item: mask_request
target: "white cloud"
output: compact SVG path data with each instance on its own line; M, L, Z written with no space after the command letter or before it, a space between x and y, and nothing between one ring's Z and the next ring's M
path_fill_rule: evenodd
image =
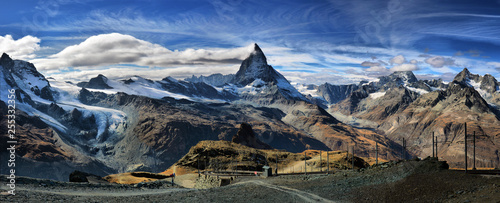
M365 71L370 72L376 72L385 73L389 72L389 69L385 68L387 67L379 66L373 66L367 69L365 69Z
M35 37L29 35L24 37L17 40L14 40L11 35L7 35L3 36L0 36L0 54L7 53L11 58L25 60L33 58L37 56L33 53L41 48L39 44L41 40L39 38Z
M354 84L358 83L363 80L368 81L372 81L377 78L365 75L351 74L341 74L343 75L332 73L326 71L324 72L313 73L303 72L281 72L291 83L310 84L314 84L318 85L323 84L327 82L331 84L337 84L335 85L346 84Z
M397 71L412 71L419 70L418 66L415 64L402 64L400 65L395 66L391 68L390 67L390 71L394 72Z
M409 63L413 64L417 64L419 62L417 60L413 59L409 61L411 62Z
M488 62L487 65L492 66L496 68L499 68L500 66L500 62Z
M361 63L361 66L367 67L378 66L382 64L373 62L366 61L365 61Z
M455 64L455 60L450 58L446 58L442 56L436 56L425 59L425 62L432 66L436 68L441 68L444 66L450 66Z
M253 44L246 47L227 49L213 48L215 49L187 49L183 51L172 51L160 45L141 40L129 35L125 35L116 33L104 34L90 37L80 44L70 46L58 53L43 59L36 59L31 61L41 70L51 70L69 67L74 67L80 69L86 69L100 66L104 66L118 64L133 64L141 66L156 67L156 66L165 67L170 67L182 65L203 65L226 64L235 64L246 58L253 50Z
M406 62L406 60L404 56L402 55L398 55L394 57L390 60L391 65L392 64L400 64L400 65Z

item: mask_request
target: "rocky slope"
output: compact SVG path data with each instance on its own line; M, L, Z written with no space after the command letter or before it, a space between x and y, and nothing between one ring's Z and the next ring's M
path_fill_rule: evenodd
M466 68L455 77L454 81L446 85L439 80L427 81L417 81L411 73L407 72L402 73L398 72L386 77L381 77L379 82L366 85L354 92L346 99L330 107L329 111L342 120L350 118L352 123L377 129L384 132L391 140L401 143L403 138L407 140L410 152L417 156L424 157L432 155L432 134L436 135L439 140L438 148L440 157L450 162L453 167L464 167L463 141L464 137L464 122L469 125L469 137L475 130L477 137L477 166L486 167L495 166L498 162L498 141L496 141L500 131L498 107L495 102L496 95L500 94L497 81L489 75L482 76L471 74Z
M467 123L467 133L470 139L475 131L477 144L476 153L477 166L482 167L494 167L498 165L499 161L499 156L498 151L500 132L500 123L499 116L495 111L481 96L474 88L456 80L454 80L445 91L436 91L423 95L411 104L403 111L388 118L379 128L383 130L394 140L405 138L410 142L410 151L416 155L424 157L432 154L431 147L433 133L438 139L438 150L439 157L450 162L450 165L454 167L464 167L464 143L465 123ZM468 156L472 159L472 153L468 152ZM469 147L472 143L469 140Z

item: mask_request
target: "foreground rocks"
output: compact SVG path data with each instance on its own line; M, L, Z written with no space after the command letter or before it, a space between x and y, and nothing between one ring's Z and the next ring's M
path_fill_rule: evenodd
M200 202L302 202L322 200L330 200L342 202L497 202L500 198L500 177L466 174L462 171L444 170L442 163L429 160L415 161L393 162L362 170L338 170L335 174L280 176L272 178L244 177L237 178L234 183L227 186L204 189L189 189L172 186L166 182L154 182L135 185L73 183L18 177L17 196L0 195L0 202L58 201L81 202ZM0 181L6 181L6 176L0 176ZM157 188L153 185L162 185ZM5 189L3 184L1 190Z

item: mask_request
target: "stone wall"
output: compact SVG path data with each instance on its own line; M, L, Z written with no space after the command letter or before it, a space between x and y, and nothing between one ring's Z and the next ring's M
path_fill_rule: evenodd
M209 188L220 187L221 185L222 180L219 178L215 176L214 176L203 175L196 179L195 188L198 189L207 189Z

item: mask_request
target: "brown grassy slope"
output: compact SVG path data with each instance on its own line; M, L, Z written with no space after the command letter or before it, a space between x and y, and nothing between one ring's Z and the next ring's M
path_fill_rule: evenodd
M181 169L186 172L197 172L198 168L202 171L207 170L240 170L261 171L263 166L267 164L274 168L276 164L276 159L278 159L278 167L284 169L299 164L302 166L304 163L304 152L300 153L294 153L277 150L264 150L252 148L231 142L225 141L201 141L196 145L182 158L175 164L168 169L165 173L172 171ZM317 150L306 150L307 167L311 170L319 171L319 168L326 168L326 152ZM330 152L330 167L340 169L350 168L351 156L347 157L345 152L336 151L338 152ZM369 165L362 159L355 157L355 168L366 167ZM319 155L320 151L323 155L320 163Z

